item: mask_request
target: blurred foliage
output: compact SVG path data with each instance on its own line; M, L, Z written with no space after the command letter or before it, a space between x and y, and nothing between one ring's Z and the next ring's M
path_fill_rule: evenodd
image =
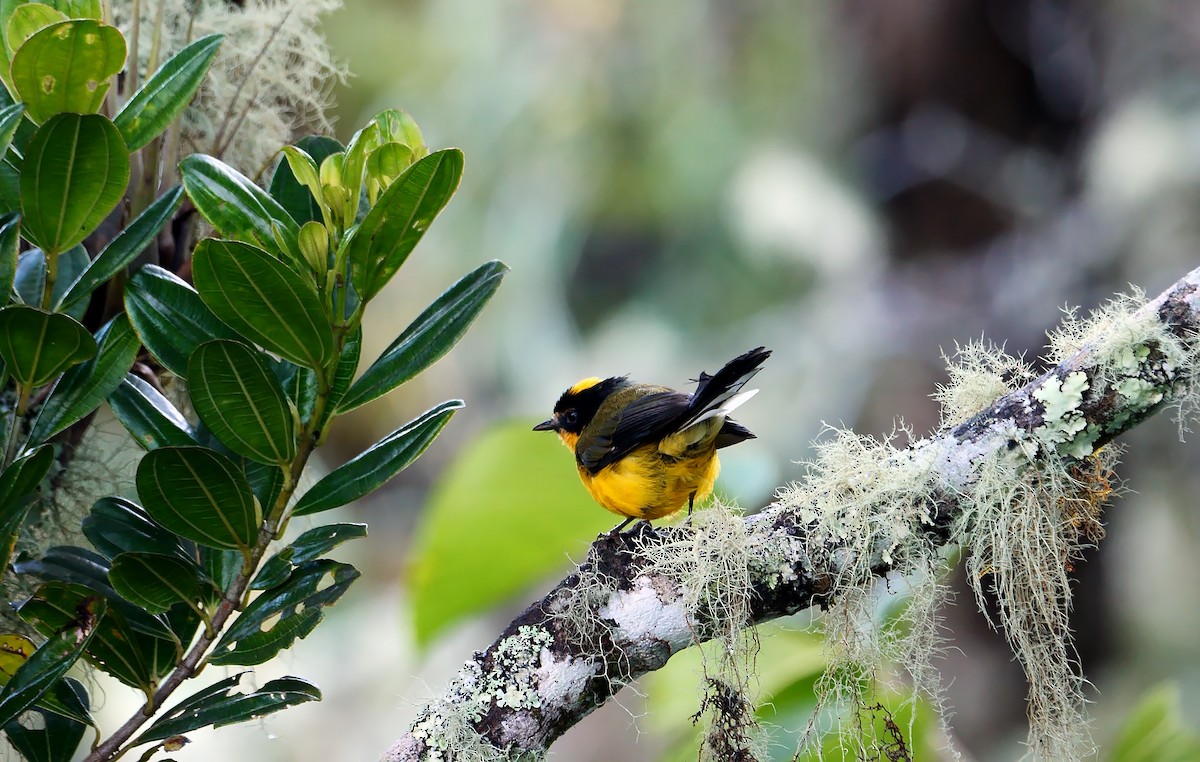
M1188 762L1200 759L1200 732L1194 724L1185 721L1180 707L1180 693L1177 683L1163 683L1147 691L1131 710L1107 758L1112 762Z

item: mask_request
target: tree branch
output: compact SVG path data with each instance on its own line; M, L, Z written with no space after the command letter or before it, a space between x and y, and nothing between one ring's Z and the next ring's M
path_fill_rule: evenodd
M653 529L643 524L630 535L597 538L584 564L513 621L493 644L467 662L444 695L429 704L412 727L385 755L385 761L486 757L487 753L514 755L542 753L559 736L637 677L663 667L674 653L715 635L702 612L686 611L684 586L650 563L647 551L696 531L686 526ZM960 425L918 442L892 456L921 464L932 487L890 500L912 500L916 519L909 528L937 547L950 541L984 460L1019 450L1033 462L1071 465L1169 405L1195 402L1196 378L1191 362L1200 349L1200 267L1152 301L1093 332L1076 354ZM780 500L763 512L743 519L755 551L750 567L750 621L755 624L833 602L839 576L852 565L880 577L897 567L892 545L877 542L865 555L859 543L826 539L821 553L808 551L819 522L794 501Z

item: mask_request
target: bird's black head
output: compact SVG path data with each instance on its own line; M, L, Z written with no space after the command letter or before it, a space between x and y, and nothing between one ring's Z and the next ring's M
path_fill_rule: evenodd
M629 383L626 376L601 379L595 377L582 380L565 391L556 403L552 417L533 428L537 431L552 430L559 432L578 435L595 416L600 406L613 392Z

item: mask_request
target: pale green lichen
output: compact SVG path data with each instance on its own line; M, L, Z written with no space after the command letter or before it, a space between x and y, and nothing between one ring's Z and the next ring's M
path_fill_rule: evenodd
M1020 358L1009 355L993 344L980 340L957 346L953 356L943 356L947 363L948 383L944 385L939 384L933 398L940 403L942 430L952 428L986 409L1000 397L1025 383L1033 378L1032 368Z
M530 626L521 626L517 633L502 640L493 651L493 667L477 693L479 701L483 704L494 701L496 705L516 709L532 709L540 706L540 699L537 692L536 672L541 660L542 649L550 646L554 639L546 630Z

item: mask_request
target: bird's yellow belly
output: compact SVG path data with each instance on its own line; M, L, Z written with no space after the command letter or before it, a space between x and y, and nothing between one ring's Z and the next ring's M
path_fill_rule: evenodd
M719 470L719 461L713 448L695 457L677 460L662 458L654 444L639 449L595 474L588 473L586 469L579 468L580 479L596 501L609 511L623 516L651 520L677 512L687 504L690 496L694 494L697 501L707 497L711 492Z

